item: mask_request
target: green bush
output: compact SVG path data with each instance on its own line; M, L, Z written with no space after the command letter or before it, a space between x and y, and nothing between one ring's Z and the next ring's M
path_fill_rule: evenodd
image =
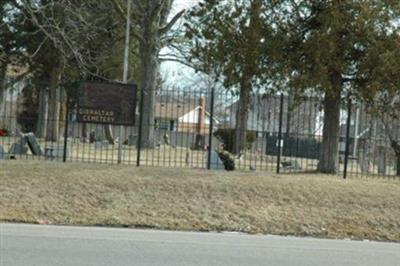
M225 170L230 171L234 171L235 169L235 165L234 156L228 152L226 151L216 151L217 153L224 165Z
M234 148L234 137L235 137L233 129L218 129L215 133L214 131L214 136L221 140L223 142L224 146L224 148L226 151L233 152Z
M252 144L256 141L257 137L257 132L255 131L247 131L246 134L246 140L248 148L250 149Z
M232 153L234 152L235 134L235 129L218 129L214 134L214 136L218 138L222 141L224 145L224 149L229 152ZM255 131L246 131L246 140L247 148L251 148L252 143L256 142L257 136L257 132Z

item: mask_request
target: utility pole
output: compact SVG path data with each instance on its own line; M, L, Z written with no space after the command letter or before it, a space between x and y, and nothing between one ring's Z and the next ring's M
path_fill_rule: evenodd
M127 84L128 79L129 61L129 55L130 35L131 14L131 1L133 0L127 0L127 12L126 27L125 42L124 59L123 80L123 84ZM118 153L118 163L122 163L122 143L123 145L122 136L122 131L124 130L124 126L120 126L119 128L119 132Z

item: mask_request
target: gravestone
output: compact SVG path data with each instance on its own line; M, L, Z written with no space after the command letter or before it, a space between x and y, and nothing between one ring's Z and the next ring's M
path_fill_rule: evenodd
M137 144L137 135L129 135L128 138L128 146L136 146Z
M170 139L168 134L167 133L163 136L164 142L165 145L170 145Z
M92 143L96 142L96 135L95 131L91 131L89 135L89 142Z
M45 158L52 159L58 159L63 158L64 154L64 146L61 144L57 145L57 144L45 148ZM69 157L69 151L68 146L67 144L66 151L66 157Z
M34 133L26 133L28 134L24 134L23 136L25 139L33 155L39 156L43 155L43 152L38 142Z
M107 141L96 141L94 144L95 149L107 149L109 146L109 142Z
M9 157L7 153L6 153L4 149L0 144L0 160L5 160L9 159Z
M13 143L10 148L8 153L12 155L25 155L29 149L26 147L20 143Z
M26 146L27 142L27 139L26 139L24 134L19 134L19 138L17 142L16 143L20 144L22 146Z
M212 152L211 150L210 163L210 169L213 170L225 170L225 167L222 161L217 153L213 150Z
M288 170L300 170L302 169L298 162L294 160L293 161L289 161L281 162L281 165L283 169Z

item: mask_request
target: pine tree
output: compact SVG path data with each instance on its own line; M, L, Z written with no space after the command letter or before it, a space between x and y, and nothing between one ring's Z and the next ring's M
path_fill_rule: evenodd
M234 152L239 153L246 147L246 134L251 95L252 91L262 86L267 73L262 65L267 64L263 51L268 31L264 28L263 13L266 9L261 0L252 0L250 1L237 1L228 3L213 1L203 1L188 14L186 26L186 37L191 40L190 44L192 45L190 60L196 69L211 75L215 75L217 79L222 79L225 88L239 95L236 111L235 145Z
M397 22L400 12L400 3L396 1L369 0L365 1L356 0L346 1L318 1L306 0L296 1L284 0L277 1L270 13L271 18L270 22L274 29L277 42L273 56L280 68L279 72L285 74L289 81L290 87L303 92L311 89L320 92L324 97L324 124L321 156L318 166L318 171L326 173L337 173L339 169L338 156L340 105L343 98L352 95L359 98L374 95L378 92L386 89L388 85L392 83L399 87L398 78L382 79L370 74L377 72L383 73L392 70L384 61L376 62L371 61L371 55L376 54L384 54L399 47L387 47L378 44L383 41L399 35L399 26Z

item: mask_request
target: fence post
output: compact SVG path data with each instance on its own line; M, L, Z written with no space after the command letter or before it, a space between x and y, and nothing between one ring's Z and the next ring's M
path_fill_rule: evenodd
M351 113L352 107L351 109L352 102L350 96L348 99L348 108L347 113L348 111L347 122L346 134L345 153L344 166L343 179L346 179L347 177L348 164L350 147L350 137L351 119Z
M137 159L136 164L139 168L140 165L141 155L142 135L143 119L143 108L144 100L143 102L144 94L144 90L143 88L141 89L140 98L139 117L139 126L138 130L137 149ZM136 116L136 113L135 114Z
M281 173L280 172L281 157L282 149L282 135L283 117L283 111L284 99L284 95L285 94L281 93L280 102L280 106L279 123L278 142L277 144L278 148L277 168L277 174Z
M213 129L214 110L214 106L215 88L213 87L212 86L211 91L210 115L209 134L208 149L207 168L209 171L211 168L211 161L212 147Z
M67 146L68 134L69 120L70 98L68 94L68 92L66 92L67 94L67 101L66 110L65 121L64 138L63 156L63 160L64 164L66 162L67 152Z

